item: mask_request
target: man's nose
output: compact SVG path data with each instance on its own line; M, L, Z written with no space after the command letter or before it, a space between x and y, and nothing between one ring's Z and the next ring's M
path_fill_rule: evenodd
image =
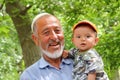
M51 35L50 38L54 40L57 39L57 33L56 35L55 31L51 31Z

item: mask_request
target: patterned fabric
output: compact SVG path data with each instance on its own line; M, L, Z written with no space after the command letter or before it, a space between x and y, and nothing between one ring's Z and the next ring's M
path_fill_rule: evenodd
M89 50L85 52L79 52L79 50L74 48L75 49L71 49L69 53L70 53L69 56L70 57L74 59L74 63L73 76L73 80L87 80L87 75L90 73L96 73L96 80L109 80L107 75L105 71L104 72L104 67L102 59L97 52L93 49Z

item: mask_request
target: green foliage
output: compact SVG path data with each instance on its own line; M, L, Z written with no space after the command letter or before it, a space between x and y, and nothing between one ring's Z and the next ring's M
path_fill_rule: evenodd
M120 13L119 14L120 8L119 6L120 2L120 1L110 1L108 4L107 1L108 0L104 1L104 0L100 2L99 0L95 1L94 0L88 1L82 1L82 2L79 0L78 2L76 1L71 1L70 3L66 3L65 7L67 7L63 13L62 15L64 15L62 21L64 25L65 39L66 43L65 49L71 49L69 48L74 47L71 42L71 37L72 34L71 29L74 24L80 20L86 19L91 21L96 24L99 29L99 35L100 39L99 43L96 47L96 48L102 57L105 65L105 69L107 72L109 76L110 80L114 77L115 73L114 73L120 66L120 62L119 57L120 57L119 53L120 49L118 45L119 43L120 35L119 37L120 21L120 17L119 19ZM68 7L69 5L69 9L67 9ZM77 5L78 4L80 5ZM70 7L71 6L73 7Z
M19 78L18 72L19 66L17 66L17 62L15 61L17 57L18 59L18 56L15 58L11 56L6 55L8 54L2 53L0 56L0 80L13 80L13 77L16 78L14 80L17 80L18 76Z
M105 67L110 77L111 78L112 78L114 74L113 74L115 71L115 70L119 69L120 65L120 59L119 61L120 54L119 56L120 46L118 46L118 45L120 41L120 34L119 36L120 30L120 26L119 28L120 24L120 23L116 25L112 27L112 28L108 33L108 31L102 34L101 38L100 36L100 41L97 47L96 47L101 54L103 58L105 65ZM112 71L113 73L111 73Z
M7 14L4 14L4 16L0 16L0 20L2 21L0 25L0 36L1 34L0 39L0 80L13 80L17 80L19 76L18 71L19 73L21 69L23 69L22 67L20 70L21 65L20 65L21 63L20 62L22 57L21 54L21 49L19 45L19 42L16 31L13 26L13 24L10 18ZM14 79L13 78L14 76Z

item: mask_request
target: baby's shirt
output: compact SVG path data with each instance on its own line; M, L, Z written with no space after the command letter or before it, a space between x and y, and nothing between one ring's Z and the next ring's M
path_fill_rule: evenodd
M95 49L92 49L85 52L79 52L79 50L74 48L75 49L71 49L69 53L69 57L72 57L74 61L73 77L74 79L72 80L87 80L87 75L90 73L96 73L96 80L109 80L107 75L104 70L104 67L102 59L96 51Z

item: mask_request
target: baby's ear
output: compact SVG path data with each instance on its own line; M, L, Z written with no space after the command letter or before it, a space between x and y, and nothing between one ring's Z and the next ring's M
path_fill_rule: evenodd
M99 39L97 36L95 40L95 45L98 43Z
M74 38L71 39L72 43L74 43Z

